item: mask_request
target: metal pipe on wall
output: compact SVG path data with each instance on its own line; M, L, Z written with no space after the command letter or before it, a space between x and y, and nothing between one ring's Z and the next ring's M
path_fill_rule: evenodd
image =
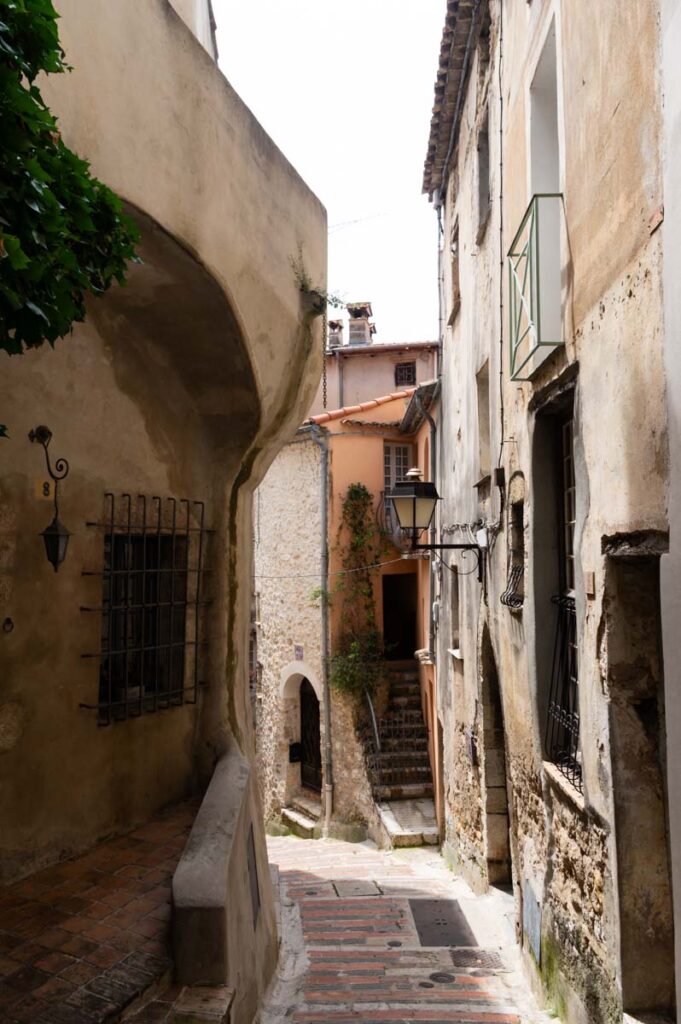
M436 484L437 462L437 427L434 419L426 409L423 403L420 388L414 392L414 400L419 410L430 426L430 480ZM431 657L435 657L435 651L434 598L434 591L433 572L429 570L429 650ZM430 527L430 543L434 545L436 541L436 528L433 520Z
M329 623L328 590L329 561L328 548L328 435L316 424L310 424L311 436L320 449L320 477L321 549L320 553L322 654L322 684L323 688L325 737L323 767L324 773L324 820L322 832L323 837L328 839L333 805L333 763L332 754L330 692L328 667L329 659Z

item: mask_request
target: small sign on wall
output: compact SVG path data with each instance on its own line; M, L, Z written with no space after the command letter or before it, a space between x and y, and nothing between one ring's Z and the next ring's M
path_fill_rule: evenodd
M36 479L34 482L34 494L37 499L44 500L53 500L55 483L49 479Z
M302 661L304 657L304 650L303 645L294 644L294 660L298 661Z

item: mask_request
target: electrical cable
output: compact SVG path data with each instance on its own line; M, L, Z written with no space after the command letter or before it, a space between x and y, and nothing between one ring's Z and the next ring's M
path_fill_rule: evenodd
M349 569L343 569L328 573L328 576L333 576L342 575L359 572L394 564L403 561L402 557L390 560ZM253 578L257 579L274 580L287 580L311 578L319 578L320 572L315 573L297 574L271 575L253 574Z
M447 568L450 572L455 573L459 576L466 576L478 571L478 566L476 565L472 570L463 571L459 570L458 567L448 565L444 560L437 550L436 552L433 552L445 568Z

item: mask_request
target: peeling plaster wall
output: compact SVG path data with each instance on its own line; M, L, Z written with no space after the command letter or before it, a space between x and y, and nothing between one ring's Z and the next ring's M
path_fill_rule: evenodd
M462 662L446 653L455 623L445 580L438 646L438 700L444 723L446 852L478 891L486 888L486 844L483 817L485 753L480 661L481 637L488 627L500 681L505 726L514 885L520 922L524 895L536 894L542 907L542 981L555 1006L571 1022L599 1024L621 1019L620 908L608 684L613 658L603 621L606 580L603 537L635 531L665 531L668 446L662 354L661 234L660 95L654 60L659 44L655 5L598 4L598 31L594 32L593 11L581 5L535 0L531 6L505 4L503 73L504 255L529 201L529 88L552 16L556 24L561 182L565 214L562 249L566 347L550 356L528 384L509 380L507 270L500 282L498 7L492 4L491 65L487 73L475 53L444 208L445 335L443 350L442 442L439 453L440 525L486 520L494 528L485 589L471 576L459 576ZM562 388L574 388L575 462L577 479L576 576L583 797L543 762L546 691L542 652L553 645L554 615L534 587L548 572L539 547L542 476L533 460L544 402ZM503 465L507 486L517 473L524 479L525 603L514 613L500 604L509 566L508 507L490 481L482 481L476 376L489 359L490 463ZM477 137L488 105L492 208L487 225L478 222ZM458 224L460 309L454 312L449 247ZM584 573L594 573L594 595L586 593ZM500 321L500 283L503 287L504 318ZM501 429L500 372L505 417Z

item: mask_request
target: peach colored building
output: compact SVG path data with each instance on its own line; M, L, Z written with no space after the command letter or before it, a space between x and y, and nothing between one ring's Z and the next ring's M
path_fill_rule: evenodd
M407 343L379 343L374 341L374 325L371 319L371 303L355 303L348 305L349 317L345 319L330 319L326 353L326 387L322 378L310 412L311 417L328 410L337 410L364 402L378 396L387 395L401 388L413 387L435 378L438 372L438 344L435 340ZM323 398L326 389L326 404Z
M297 826L307 817L309 834L322 834L321 815L326 810L325 829L333 834L347 825L363 825L378 842L395 841L392 817L411 800L417 800L418 827L400 831L399 842L436 841L440 835L433 819L431 763L439 780L432 649L433 620L429 560L405 553L386 495L414 464L422 465L429 476L431 442L430 409L434 410L438 385L432 382L313 416L277 458L258 492L255 554L258 656L257 741L266 818ZM379 733L390 733L385 748L392 746L396 729L407 729L413 748L408 774L396 772L398 757L373 748L370 710L361 694L357 701L329 685L329 666L341 648L344 590L339 587L348 542L343 526L343 504L350 486L360 483L371 493L374 519L381 537L379 565L372 579L375 619L385 655L385 678L374 695L373 706ZM307 750L305 707L310 698L308 683L317 697L316 751ZM287 552L278 542L282 529L302 539ZM281 495L290 491L294 480L297 514L281 503ZM304 599L318 583L322 597L314 601ZM326 511L318 517L319 502L326 502Z

